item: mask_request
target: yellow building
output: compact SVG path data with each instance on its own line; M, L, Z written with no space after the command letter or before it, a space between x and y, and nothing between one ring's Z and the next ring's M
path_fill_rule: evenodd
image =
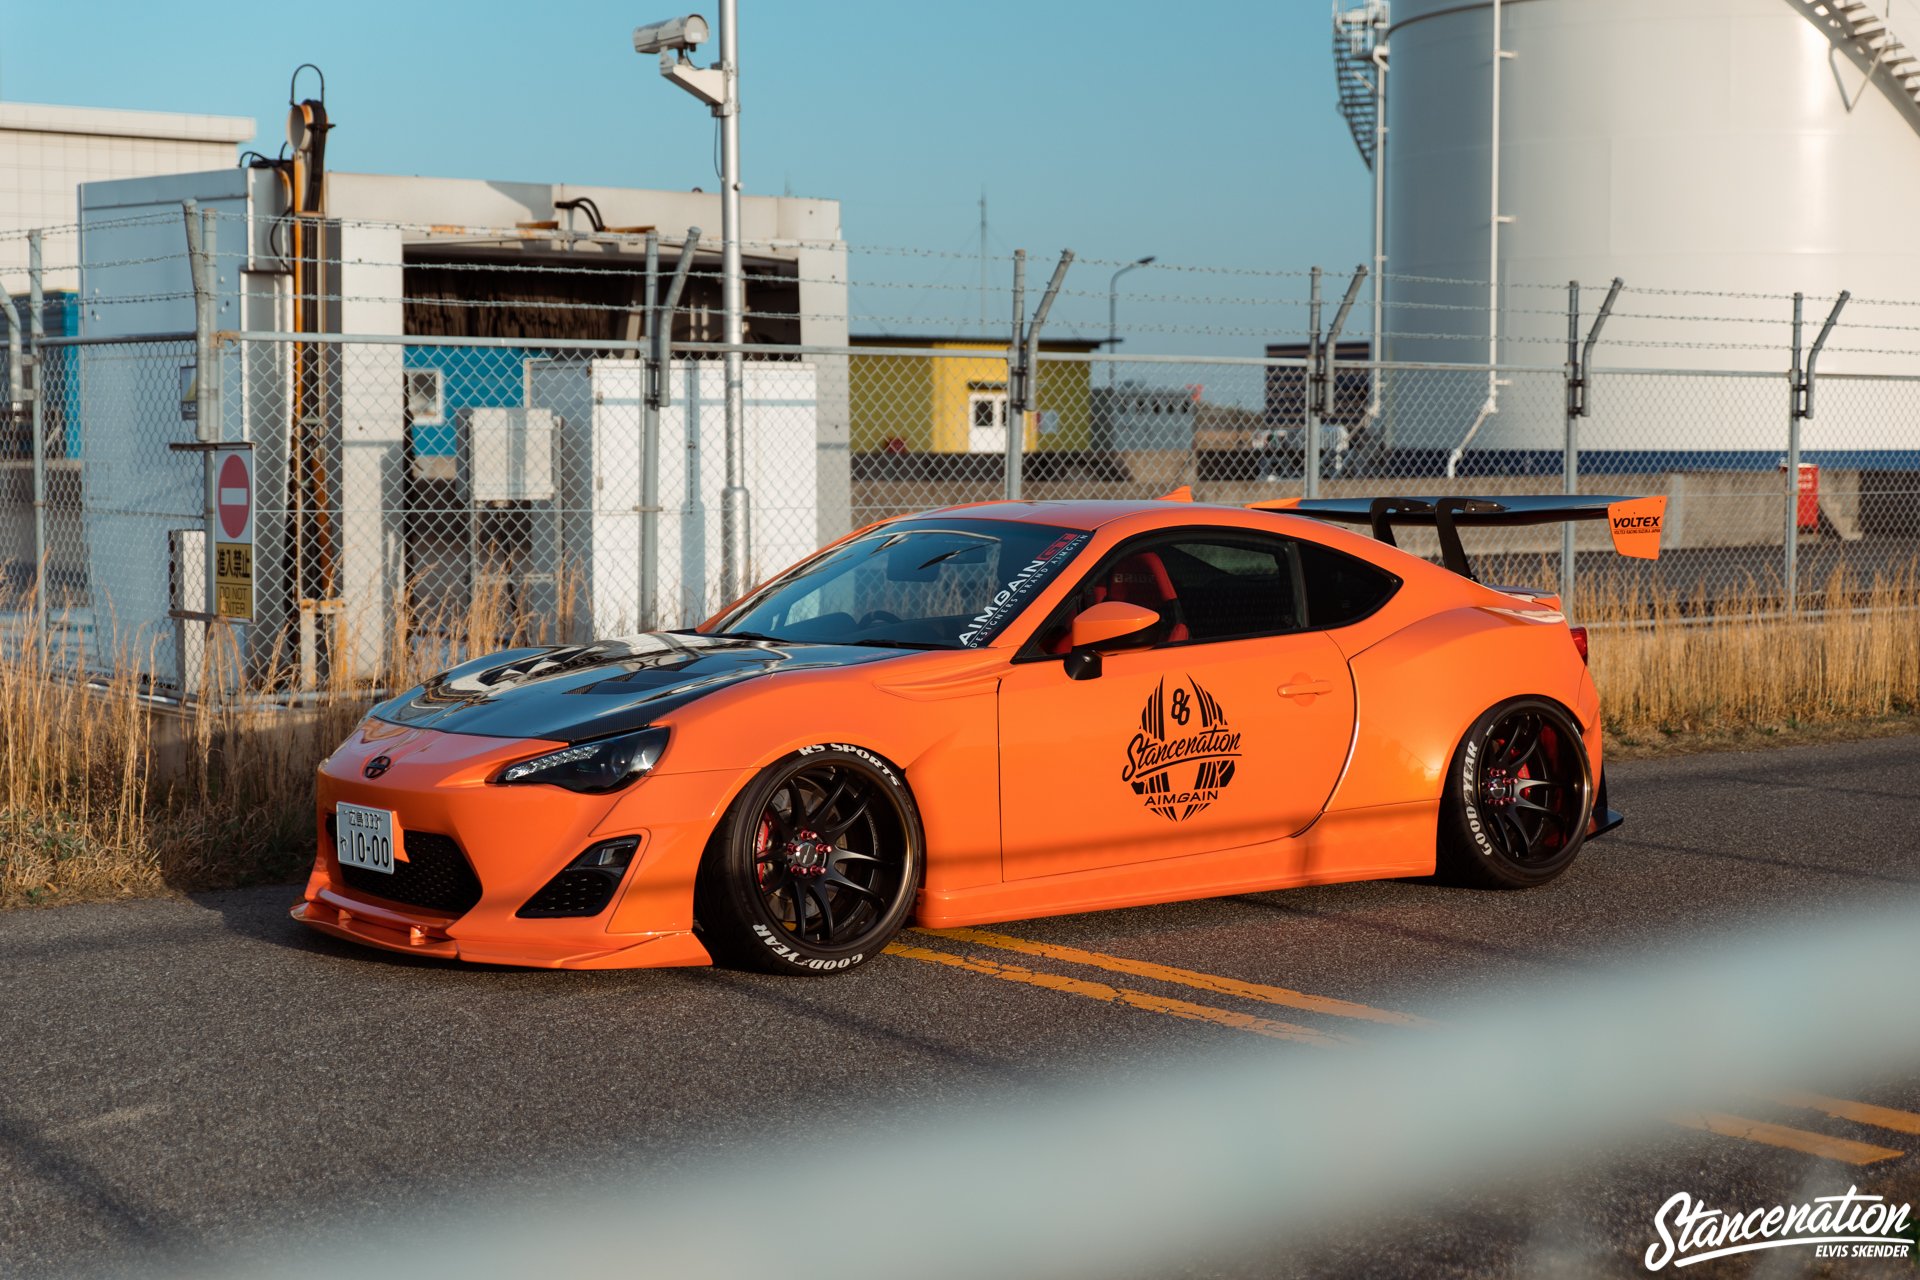
M1006 344L983 338L887 336L854 337L851 345L862 350L849 359L849 405L853 452L1005 455L1008 410ZM1085 354L1101 344L1091 339L1042 339L1039 344L1037 407L1025 425L1027 452L1082 451L1091 447L1090 366L1083 360L1047 360L1049 354Z

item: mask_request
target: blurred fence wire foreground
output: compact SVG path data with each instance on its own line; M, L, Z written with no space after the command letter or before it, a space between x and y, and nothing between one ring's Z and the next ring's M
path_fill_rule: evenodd
M1204 1274L1272 1274L1287 1251L1404 1232L1429 1210L1454 1211L1476 1194L1513 1211L1515 1189L1592 1176L1664 1134L1699 1127L1701 1112L1750 1109L1771 1092L1843 1090L1911 1069L1920 1055L1920 1020L1887 1015L1906 1006L1920 945L1911 898L1714 939L1629 968L1587 973L1452 1009L1438 1028L1386 1027L1356 1046L1274 1048L1127 1069L1126 1080L1076 1074L1069 1087L997 1089L966 1106L862 1111L863 1121L728 1143L728 1155L654 1152L648 1162L581 1172L539 1190L507 1189L426 1214L401 1207L384 1223L344 1223L317 1239L305 1222L296 1248L265 1228L233 1262L177 1258L178 1276L328 1277L378 1273L507 1277L530 1274L765 1275L842 1280L899 1275L904 1258L926 1280L993 1275L1032 1277ZM1655 1186L1607 1272L1620 1275L1653 1258L1655 1209L1666 1196L1701 1186ZM1838 1193L1853 1170L1810 1194ZM1693 1170L1694 1158L1653 1167ZM1790 1253L1811 1260L1814 1239Z
M80 669L115 673L134 659L158 690L195 695L218 651L227 679L258 688L380 682L387 672L518 642L561 642L700 621L723 601L722 583L763 579L848 530L904 512L987 499L1141 499L1189 485L1197 501L1234 504L1294 495L1613 493L1670 497L1663 559L1616 563L1600 527L1487 530L1474 547L1486 579L1561 591L1575 617L1712 614L1725 600L1785 612L1830 595L1836 569L1867 593L1920 552L1920 302L1507 282L1493 314L1482 282L1388 275L1377 308L1360 278L1148 264L1118 292L1119 263L1010 259L797 241L746 244L746 318L741 346L718 342L719 246L709 237L330 222L291 263L285 226L204 210L37 230L4 245L7 397L0 415L0 549L7 637L35 636ZM216 620L217 584L236 564L217 525L226 504L250 514L247 618ZM729 431L724 355L743 354L737 428ZM251 457L243 485L216 476L225 448Z

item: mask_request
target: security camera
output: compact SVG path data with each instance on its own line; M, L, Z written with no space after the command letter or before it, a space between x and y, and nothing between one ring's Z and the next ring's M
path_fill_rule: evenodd
M637 54L647 54L688 51L707 41L710 32L706 20L697 13L680 18L638 27L633 31L633 45Z

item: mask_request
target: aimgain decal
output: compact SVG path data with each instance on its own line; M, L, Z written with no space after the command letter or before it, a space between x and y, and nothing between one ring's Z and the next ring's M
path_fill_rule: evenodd
M1170 691L1163 677L1143 709L1139 728L1127 746L1127 760L1121 777L1152 811L1174 822L1185 821L1214 803L1233 779L1241 746L1241 733L1232 729L1219 701L1189 676Z
M977 647L990 639L1009 618L1063 565L1072 559L1091 537L1087 532L1064 533L1025 565L995 595L984 610L956 638L964 647Z

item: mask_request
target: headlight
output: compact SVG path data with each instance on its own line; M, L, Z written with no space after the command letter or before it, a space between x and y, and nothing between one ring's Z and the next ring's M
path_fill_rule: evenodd
M651 770L658 761L669 739L667 728L653 727L636 732L579 744L509 765L493 779L498 784L551 784L580 793L603 794L624 788Z

